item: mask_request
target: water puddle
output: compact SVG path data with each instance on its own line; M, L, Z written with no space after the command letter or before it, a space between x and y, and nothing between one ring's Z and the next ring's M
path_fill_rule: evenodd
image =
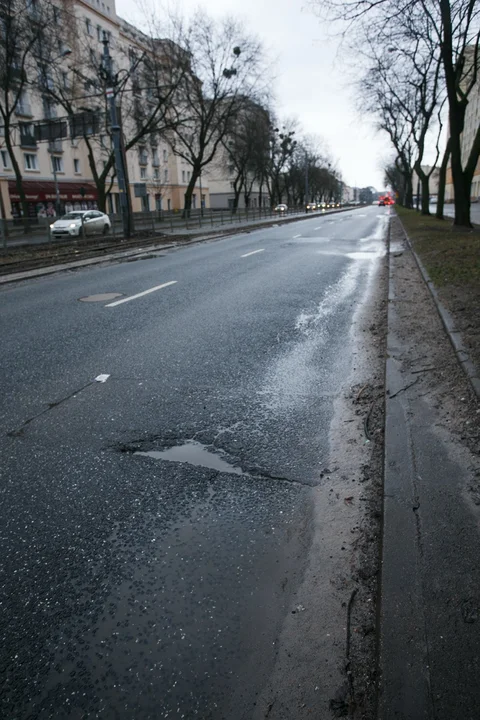
M165 450L135 451L134 455L144 456L160 460L165 460L173 462L186 463L196 466L204 467L226 473L240 475L248 475L239 467L234 466L225 461L221 456L208 450L204 445L195 441L188 441L182 445L172 447Z

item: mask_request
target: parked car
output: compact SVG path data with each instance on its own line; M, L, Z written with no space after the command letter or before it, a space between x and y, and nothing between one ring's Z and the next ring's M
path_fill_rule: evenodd
M316 203L312 202L306 204L306 212L311 212L316 211L317 207Z
M106 234L111 230L111 222L108 215L97 210L82 210L80 211L72 211L61 217L50 225L51 233L53 237L69 236L78 237L83 235Z
M287 212L288 208L286 204L280 204L275 207L275 212L283 213Z

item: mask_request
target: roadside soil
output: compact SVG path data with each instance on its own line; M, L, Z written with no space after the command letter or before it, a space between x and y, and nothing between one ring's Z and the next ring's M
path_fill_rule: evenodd
M309 563L302 583L295 595L276 647L277 658L273 673L257 702L257 707L252 720L302 720L313 717L322 719L346 717L365 720L374 720L376 711L376 608L379 561L383 487L384 369L386 348L387 264L383 256L371 276L367 301L355 314L352 331L354 360L352 374L335 403L334 418L330 430L330 455L327 467L321 469L317 486L312 489L315 530Z

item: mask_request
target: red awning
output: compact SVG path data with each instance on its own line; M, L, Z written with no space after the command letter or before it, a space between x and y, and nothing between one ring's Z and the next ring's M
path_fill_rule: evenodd
M91 184L87 183L61 182L60 180L58 184L61 201L68 201L97 200L98 196L96 187ZM26 196L27 202L36 202L55 201L56 197L55 183L46 181L24 181L22 183ZM20 200L15 181L10 180L8 184L10 200L15 202ZM84 194L81 193L83 188Z

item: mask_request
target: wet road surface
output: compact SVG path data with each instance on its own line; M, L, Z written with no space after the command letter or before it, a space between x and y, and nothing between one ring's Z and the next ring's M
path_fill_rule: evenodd
M365 300L372 267L381 252L388 209L372 207L257 231L168 252L144 260L111 264L16 284L1 290L1 486L3 519L0 546L2 562L0 641L1 695L0 716L11 718L252 718L256 700L273 667L278 637L307 562L313 531L311 494L328 462L328 436L334 404L357 360L352 356L352 325L355 312Z

